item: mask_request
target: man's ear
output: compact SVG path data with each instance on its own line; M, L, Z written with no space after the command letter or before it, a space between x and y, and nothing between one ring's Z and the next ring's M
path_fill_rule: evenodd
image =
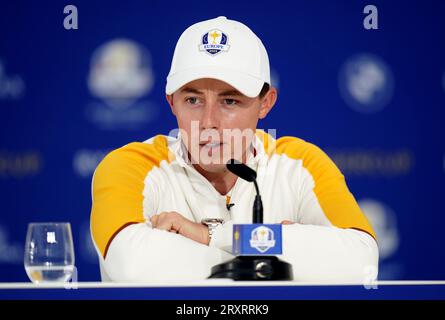
M171 109L172 113L176 116L176 112L175 107L173 101L173 94L169 95L166 95L166 99Z
M259 119L264 119L273 107L275 105L277 98L277 92L276 88L272 87L270 87L270 88L263 98L261 100L261 104L259 114Z

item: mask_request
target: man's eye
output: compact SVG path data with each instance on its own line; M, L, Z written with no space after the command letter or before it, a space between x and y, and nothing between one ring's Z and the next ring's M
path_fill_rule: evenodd
M186 98L186 102L190 103L190 104L194 105L199 103L199 99L196 97L188 97L190 98Z
M237 105L238 103L238 101L234 99L224 99L224 103L228 105Z

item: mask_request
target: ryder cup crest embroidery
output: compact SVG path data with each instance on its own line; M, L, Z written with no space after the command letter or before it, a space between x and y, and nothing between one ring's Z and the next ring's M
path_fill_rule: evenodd
M269 228L264 226L260 226L252 230L250 242L251 247L255 248L262 253L266 252L269 249L275 246L274 232Z
M201 43L198 50L207 52L211 55L215 55L223 51L228 51L230 47L228 44L228 39L227 35L218 29L213 29L203 35L201 39Z

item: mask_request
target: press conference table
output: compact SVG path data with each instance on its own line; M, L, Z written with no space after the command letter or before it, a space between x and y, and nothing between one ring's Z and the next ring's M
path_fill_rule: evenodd
M123 299L214 300L226 299L235 300L267 300L344 299L360 300L364 299L393 300L412 299L445 300L445 281L381 281L370 284L374 289L365 288L364 284L343 284L337 283L327 284L303 283L294 281L278 282L245 282L228 280L215 279L179 284L119 283L84 282L65 284L43 284L37 285L30 283L0 283L0 299Z

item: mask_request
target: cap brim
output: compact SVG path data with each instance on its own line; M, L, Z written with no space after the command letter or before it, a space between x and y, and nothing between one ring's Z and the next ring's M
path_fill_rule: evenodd
M186 84L192 81L205 78L209 78L219 80L227 83L246 96L253 98L258 96L264 84L264 81L260 79L236 70L227 69L216 66L202 66L187 70L178 72L167 77L166 94L170 95Z

